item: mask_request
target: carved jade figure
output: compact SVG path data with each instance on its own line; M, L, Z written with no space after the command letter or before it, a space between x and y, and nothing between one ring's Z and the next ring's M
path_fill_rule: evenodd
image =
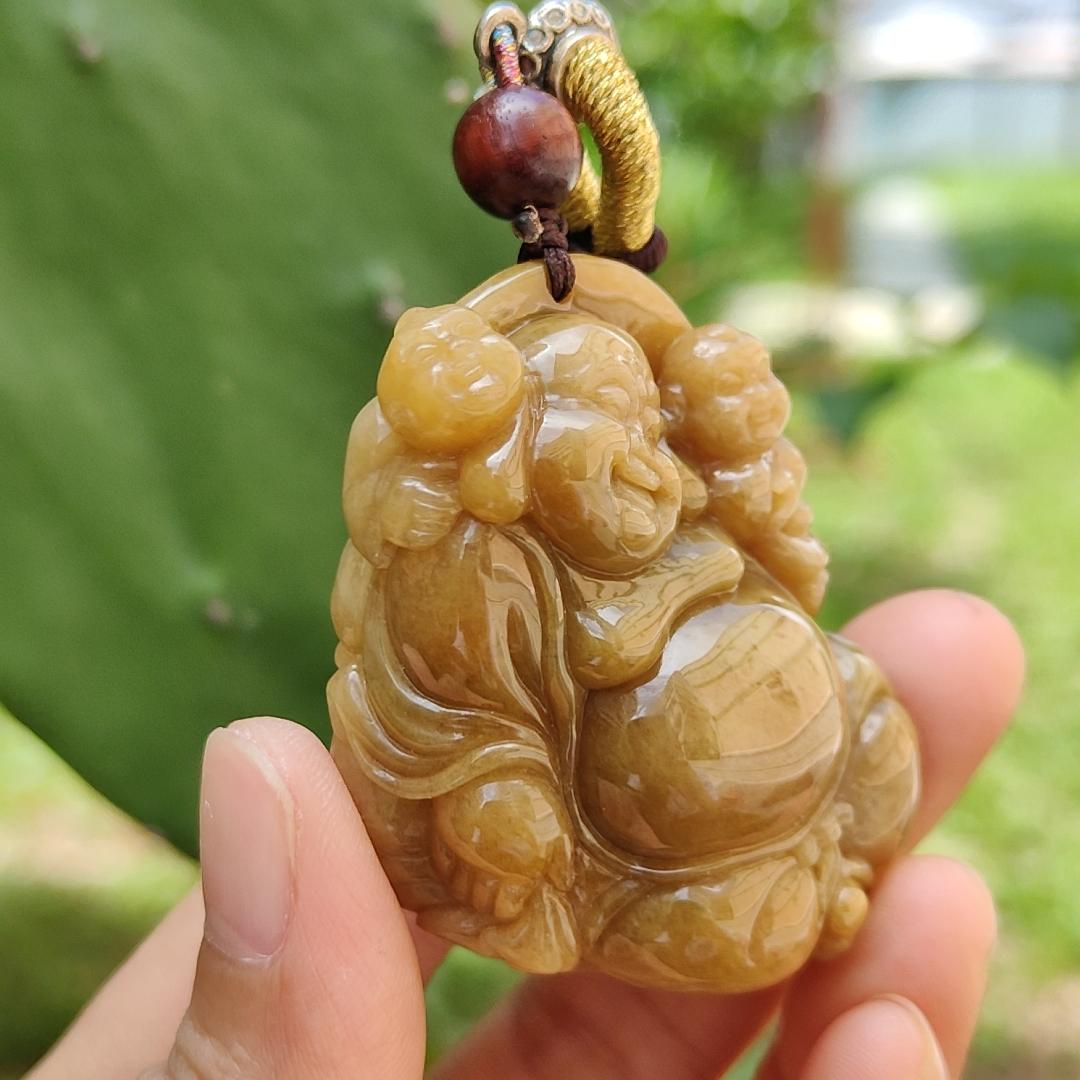
M872 661L843 639L821 632L812 619L824 592L826 558L801 497L804 460L783 435L789 400L759 341L726 325L692 327L664 291L623 263L579 254L574 292L562 303L552 300L536 261L500 273L455 305L406 312L380 368L377 397L357 416L349 442L343 498L349 533L333 596L338 669L329 686L335 755L399 898L428 930L532 972L557 972L583 964L641 985L732 992L764 987L847 945L864 917L874 873L900 846L918 791L917 747L911 723Z

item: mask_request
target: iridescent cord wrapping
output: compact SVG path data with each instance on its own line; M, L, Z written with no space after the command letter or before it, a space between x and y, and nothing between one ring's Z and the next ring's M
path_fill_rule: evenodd
M518 42L514 30L509 24L503 23L495 28L491 37L491 48L494 65L495 78L497 86L522 85L524 81L520 67Z

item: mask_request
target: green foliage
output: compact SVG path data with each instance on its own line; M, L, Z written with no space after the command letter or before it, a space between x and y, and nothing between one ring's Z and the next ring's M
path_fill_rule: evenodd
M238 5L199 0L108 0L89 7L58 0L15 0L0 7L0 295L0 445L4 493L0 529L0 697L107 796L192 850L198 758L206 731L243 713L283 713L325 731L322 689L334 650L326 603L343 534L338 496L345 434L369 393L394 313L403 303L445 303L513 256L514 244L497 223L476 211L457 187L446 149L461 106L447 101L442 87L451 77L475 78L471 57L472 5L439 5L440 16L399 0L270 0Z
M664 178L657 218L671 240L671 254L658 276L696 320L715 318L724 292L734 284L777 274L804 275L806 214L813 186L804 168L810 117L826 75L831 52L827 36L831 0L648 0L627 6L626 17L618 20L622 44L641 80L662 136Z
M29 1065L52 1043L99 985L196 878L193 865L117 812L0 708L0 958L0 1074Z
M430 1062L437 1061L487 1012L521 979L520 975L499 961L480 957L464 949L454 948L429 984L426 991L427 1017L427 1055Z
M833 6L828 0L648 0L621 29L623 44L648 92L661 131L675 141L705 144L738 166L745 181L751 182L761 175L766 138L778 124L806 110L826 79L830 54L826 43L827 17Z
M965 588L991 598L1015 621L1029 653L1028 688L1018 721L947 820L943 843L989 875L1008 932L1023 940L1029 973L1047 977L1080 967L1080 906L1072 878L1080 859L1080 824L1074 810L1080 798L1080 746L1075 733L1075 703L1080 697L1080 564L1076 557L1080 523L1080 488L1075 479L1080 455L1080 377L1064 382L1040 367L982 352L921 371L888 405L870 416L851 457L814 461L808 493L833 559L834 572L827 616L835 625L868 603L899 590L934 585Z
M765 179L751 190L742 187L733 168L706 147L695 143L677 143L664 147L664 182L656 218L669 236L672 252L656 275L661 284L679 298L689 316L697 322L714 321L722 307L724 294L735 284L776 276L801 277L806 274L804 243L806 209L810 199L811 185L805 178L793 175Z
M971 862L988 878L998 904L1002 937L976 1050L973 1077L1076 1077L1080 1046L1063 1016L1071 1015L1080 963L1080 900L1075 885L1075 867L1080 864L1080 746L1076 724L1080 685L1080 563L1076 558L1080 533L1080 486L1075 479L1080 453L1080 377L1063 378L1021 356L984 346L923 368L888 401L870 413L849 454L837 454L804 430L799 437L811 454L809 497L832 556L833 577L826 618L835 626L863 606L901 589L935 585L966 588L991 598L1015 621L1028 655L1027 690L1015 723L932 839L929 846Z
M981 289L988 307L987 333L1059 368L1080 357L1080 197L1076 172L1004 172L954 173L939 178L938 185L945 196L965 272Z

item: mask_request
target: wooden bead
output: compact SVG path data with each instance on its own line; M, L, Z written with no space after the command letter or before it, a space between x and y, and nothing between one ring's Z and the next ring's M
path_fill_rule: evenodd
M460 120L453 141L454 165L463 188L478 205L498 218L511 219L528 205L554 209L562 204L578 180L582 158L582 145L575 120L554 96L530 86L510 85L493 89L472 103Z

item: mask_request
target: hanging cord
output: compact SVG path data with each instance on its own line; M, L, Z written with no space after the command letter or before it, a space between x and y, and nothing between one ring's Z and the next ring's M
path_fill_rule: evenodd
M602 175L599 180L587 159L578 182L562 209L576 235L590 231L591 249L598 254L623 259L647 273L659 266L667 252L667 237L655 225L655 206L659 195L660 171L659 139L638 80L613 42L605 36L586 36L575 42L551 77L552 88L576 119L590 129L602 157Z
M559 210L529 206L512 220L513 231L522 241L517 262L543 259L549 292L558 303L564 300L573 289L576 279L576 271L569 253L568 226L566 219ZM503 22L494 28L490 41L495 83L499 87L524 84L520 63L518 39L513 27Z
M619 51L610 17L597 0L543 0L527 19L514 3L494 2L482 13L473 42L489 90L468 109L455 136L455 166L469 195L490 213L511 218L513 230L522 242L518 261L543 260L550 292L558 302L572 291L576 274L570 252L590 252L621 260L647 273L657 268L667 254L667 237L654 223L660 180L659 138L639 82ZM493 94L512 94L518 86L530 92L545 91L563 104L557 115L533 102L528 108L498 112ZM498 137L517 138L518 158L507 156L505 172L499 161L475 167ZM599 176L574 136L575 123L588 127L600 152L602 170ZM462 158L458 158L458 138L481 100L492 106L461 140ZM515 206L500 183L512 175L520 178L523 200ZM527 131L529 109L543 121L541 140ZM567 129L577 145L578 160L566 161ZM564 169L567 182L552 195L550 180L557 180Z
M550 295L559 303L572 292L576 277L576 271L569 253L570 247L567 220L559 210L528 208L511 222L516 235L523 240L517 259L519 263L543 258Z

